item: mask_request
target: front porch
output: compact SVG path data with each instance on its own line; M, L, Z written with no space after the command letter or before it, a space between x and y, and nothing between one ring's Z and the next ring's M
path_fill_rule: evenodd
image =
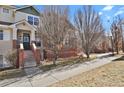
M31 31L26 30L28 31L19 29L17 31L17 48L21 42L23 45L25 50L30 50L30 46L31 42L30 37L31 39Z
M21 21L23 22L19 22L13 25L13 33L12 31L13 35L12 33L13 39L12 37L13 43L13 49L19 48L18 47L21 42L22 43L24 47L25 50L30 50L30 47L31 43L36 41L35 37L36 31L36 29L26 21Z
M40 63L40 57L41 57L39 53L40 53L36 46L35 45L34 41L35 43L36 41L36 28L31 25L26 21L25 20L21 22L19 22L13 25L13 34L12 32L13 40L13 49L17 49L17 57L18 55L17 60L17 67L22 68L24 68L24 65L26 61L25 60L25 58L26 51L23 50L33 50L29 52L31 53L32 51L33 53L32 57L35 59L34 63L35 61L37 65L38 64ZM28 59L32 56L26 56L29 58L26 58L27 59ZM34 47L33 45L34 43Z

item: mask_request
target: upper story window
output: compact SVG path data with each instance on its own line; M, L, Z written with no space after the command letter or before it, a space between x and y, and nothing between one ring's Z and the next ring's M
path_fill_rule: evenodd
M0 30L0 40L3 40L3 30Z
M3 13L9 13L9 9L5 8L3 8Z
M28 17L28 22L32 25L37 25L35 26L39 25L39 19L37 17L29 16Z
M34 25L39 25L39 19L35 17L34 18Z
M32 16L28 16L28 21L32 26L33 24L33 17Z

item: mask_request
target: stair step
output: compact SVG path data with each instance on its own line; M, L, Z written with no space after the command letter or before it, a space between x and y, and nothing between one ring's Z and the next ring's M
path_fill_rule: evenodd
M36 62L32 51L24 51L24 67L32 67L36 66Z

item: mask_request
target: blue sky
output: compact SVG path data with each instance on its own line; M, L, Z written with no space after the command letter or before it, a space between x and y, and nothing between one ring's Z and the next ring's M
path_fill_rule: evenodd
M123 18L124 18L124 6L122 5L106 5L108 6L102 5L93 5L94 10L98 12L101 18L101 20L106 31L109 31L110 24L113 20L113 18L117 17L115 16L119 16ZM69 12L71 21L73 21L73 17L76 11L77 10L81 8L83 6L77 5L69 5L70 14ZM42 11L43 6L40 5L38 6L39 5L35 6L40 10ZM109 19L110 22L108 22Z

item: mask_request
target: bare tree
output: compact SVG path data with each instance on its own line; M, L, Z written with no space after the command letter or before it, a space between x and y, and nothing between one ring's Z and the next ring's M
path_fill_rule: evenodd
M122 38L122 50L124 53L124 36L123 27L123 23L121 26Z
M118 28L120 32L120 36L121 40L119 41L121 41L121 45L123 46L121 46L123 53L124 51L124 34L123 29L124 21L119 15L118 17Z
M63 42L64 42L66 34L69 30L70 29L69 26L68 21L69 23L68 14L68 7L64 6L44 6L44 10L42 14L41 15L40 20L40 24L38 30L40 36L43 42L41 42L47 45L45 46L49 46L49 49L53 51L54 55L53 65L54 64L56 64L56 61L58 57L58 54L64 44Z
M123 41L122 40L123 36L122 35L122 31L121 24L122 26L121 21L123 21L119 18L121 17L117 17L113 22L111 25L111 29L112 39L113 44L112 44L114 49L117 53L118 54L120 49L122 46L121 45ZM121 41L122 41L122 42L121 43Z
M90 53L94 46L96 44L100 41L101 35L102 35L104 30L100 21L100 17L99 17L98 13L97 13L93 10L92 6L83 6L83 9L82 10L78 10L77 14L75 16L75 25L78 31L79 31L80 39L81 37L83 51L86 53L88 59L90 57Z

